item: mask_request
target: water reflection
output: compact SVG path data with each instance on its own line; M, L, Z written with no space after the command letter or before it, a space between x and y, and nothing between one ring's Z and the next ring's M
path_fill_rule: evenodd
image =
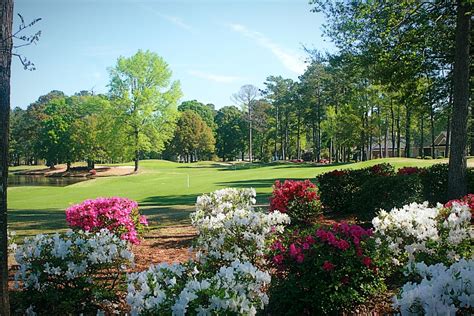
M85 177L47 177L40 175L24 175L8 174L8 187L29 186L51 186L62 187L76 183L89 180Z

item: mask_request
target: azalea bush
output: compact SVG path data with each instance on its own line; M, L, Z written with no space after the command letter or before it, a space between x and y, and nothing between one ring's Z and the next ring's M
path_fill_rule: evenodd
M404 284L398 296L394 297L394 307L400 311L402 315L455 315L459 314L472 315L474 311L474 259L467 260L462 259L449 266L440 263L432 265L428 265L423 262L417 263L411 267L410 274L416 276L413 280Z
M387 249L395 267L422 261L428 264L441 263L450 264L462 258L469 258L474 255L471 243L474 236L473 228L470 224L472 215L471 209L467 203L461 203L453 200L444 206L439 204L435 207L429 207L427 202L421 204L413 203L400 208L394 208L390 212L382 211L372 221L378 243L382 249Z
M144 231L148 224L146 217L140 214L137 202L125 198L115 197L110 198L99 198L92 200L87 200L79 204L69 207L66 211L66 218L68 225L72 228L80 229L86 231L97 232L104 228L116 234L121 238L135 244L139 244L141 235Z
M14 256L20 268L15 275L16 285L23 290L14 293L20 309L32 311L43 315L62 314L96 313L97 309L117 300L116 288L123 274L123 270L132 265L134 257L132 252L128 248L127 242L120 239L105 228L95 233L79 231L69 231L63 234L45 235L41 234L31 238L25 238L24 243L19 246Z
M381 269L384 265L377 255L375 242L371 230L367 230L357 225L342 223L329 228L314 228L303 231L294 230L287 233L271 245L269 255L277 272L274 278L269 292L270 300L268 310L271 315L311 315L333 313L340 311L344 307L349 307L364 302L372 295L384 289L383 276Z
M196 211L191 214L191 222L198 232L198 236L195 242L197 260L203 264L216 267L227 265L236 260L248 261L256 265L264 265L264 252L269 241L277 234L283 232L284 226L291 222L287 215L277 211L270 213L258 211L253 208L255 201L255 189L224 189L199 197L196 204Z
M249 262L242 263L234 260L229 266L223 266L213 273L200 272L193 263L169 265L165 263L153 266L144 272L129 274L128 279L128 287L127 302L131 307L131 315L254 315L268 303L268 298L264 291L269 284L271 279L268 272L261 271Z
M196 259L183 264L168 265L164 264L155 265L142 272L128 275L127 302L131 308L132 315L154 315L158 314L171 315L207 315L214 314L237 315L254 315L269 302L265 290L269 286L271 278L266 268L264 253L266 247L276 235L283 232L284 225L289 223L289 217L277 211L272 213L264 213L254 209L255 199L255 189L224 189L198 197L195 212L191 214L192 225L198 230L198 236L194 246L196 251Z
M310 223L315 216L321 214L322 210L321 206L320 199L317 193L317 186L308 180L302 181L285 180L282 184L278 179L274 185L272 195L270 199L270 212L277 211L288 214L293 224Z
M16 232L9 229L7 229L7 242L8 252L13 252L17 249L17 245L16 240L17 239Z

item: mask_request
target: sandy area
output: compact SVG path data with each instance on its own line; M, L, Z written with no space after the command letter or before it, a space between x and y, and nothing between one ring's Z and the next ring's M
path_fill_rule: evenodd
M118 176L129 175L134 173L134 166L116 166L112 167L103 165L96 165L95 168L96 174L94 175L83 166L73 166L69 172L66 172L66 165L62 164L60 165L56 165L54 169L48 168L26 171L18 172L15 174L24 175L43 175L47 177L101 177Z

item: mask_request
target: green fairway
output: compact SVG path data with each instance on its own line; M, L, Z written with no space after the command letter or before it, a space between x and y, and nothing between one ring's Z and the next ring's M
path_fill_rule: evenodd
M150 226L154 227L176 223L187 223L189 214L198 195L224 187L254 187L258 194L258 202L266 203L275 179L311 179L322 173L339 168L360 168L384 162L389 162L397 167L406 166L428 166L435 163L446 162L445 160L425 160L397 158L391 158L344 165L316 166L309 164L276 163L270 164L243 164L229 165L220 163L206 162L190 164L182 164L165 161L151 160L141 162L140 172L134 175L99 178L63 187L13 187L8 190L9 215L10 227L21 235L28 235L40 232L51 232L66 229L64 210L69 206L87 199L104 196L119 196L137 200L143 212L150 217Z

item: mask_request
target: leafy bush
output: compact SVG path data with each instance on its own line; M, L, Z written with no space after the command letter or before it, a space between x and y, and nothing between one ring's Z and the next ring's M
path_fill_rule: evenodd
M255 189L223 189L197 198L196 211L191 216L192 224L197 228L199 235L195 243L197 252L195 261L170 266L165 264L154 266L145 271L129 275L127 301L131 308L133 315L208 315L212 314L219 315L254 315L269 302L265 291L271 280L269 273L264 270L266 266L264 254L267 244L272 241L276 233L282 233L284 225L289 223L289 217L277 211L270 213L257 212L253 208L255 201Z
M15 250L17 249L16 238L17 240L16 232L9 229L7 229L7 246L8 252L15 252Z
M289 231L283 237L272 244L269 255L273 262L277 272L269 291L270 300L268 310L271 315L313 315L335 313L341 310L363 302L372 295L384 289L382 274L379 270L380 263L376 253L376 245L371 230L366 230L359 226L342 223L328 229L322 228L303 231Z
M293 224L297 224L310 223L315 216L320 214L322 210L317 191L317 186L308 180L302 181L285 180L283 184L278 180L274 183L272 195L270 199L270 212L277 211L288 214Z
M346 213L354 213L355 209L354 205L356 200L362 189L361 186L365 183L381 177L386 177L394 175L394 167L385 163L362 169L350 170L336 170L320 175L317 179L321 202L324 207L330 210Z
M303 161L308 162L313 161L314 159L314 153L311 151L307 151L303 153L302 156Z
M15 274L16 286L21 286L22 291L14 292L20 308L23 312L28 309L39 314L50 315L61 315L85 313L94 313L108 302L118 301L115 291L117 283L125 268L133 264L133 254L128 250L126 241L120 239L105 228L96 233L69 231L63 234L47 235L37 235L32 238L25 239L24 243L17 248L15 258L19 266L19 271Z
M390 209L394 207L399 207L412 202L419 202L427 201L432 205L439 203L444 203L448 200L447 195L448 164L436 164L428 168L408 167L400 168L395 175L393 167L387 164L381 164L370 168L355 170L337 170L323 174L318 177L318 187L322 205L326 209L348 213L354 213L363 218L371 218L380 209ZM468 168L467 173L469 193L474 191L474 172L473 168Z
M423 204L412 203L401 208L394 208L390 212L382 211L372 221L377 239L377 243L383 248L387 249L395 267L422 261L428 264L443 263L450 264L462 258L469 258L474 255L474 250L471 246L473 232L470 225L472 213L470 207L465 203L460 203L453 201L446 207L439 205L430 209L427 202Z
M453 315L462 314L471 315L474 311L474 287L472 283L474 279L474 259L466 260L462 259L449 266L440 263L428 266L423 262L415 264L412 268L411 273L417 277L411 282L407 282L402 288L398 296L394 298L394 307L400 310L402 315L424 314L425 315Z
M202 264L208 266L206 269L212 269L229 264L236 260L243 262L248 261L255 265L263 265L263 256L266 245L271 239L275 233L283 232L284 225L289 224L290 220L288 216L277 211L270 213L259 212L252 208L255 201L255 189L224 189L213 192L209 195L204 195L198 198L195 212L191 214L191 223L197 229L199 234L195 242L197 260Z
M424 169L420 174L420 178L422 182L423 194L423 200L428 201L431 205L435 205L437 203L443 203L448 200L447 196L448 174L448 164L436 164L432 166Z
M184 265L176 264L172 265L162 264L151 266L148 270L138 273L133 273L128 276L128 287L127 302L131 306L131 315L255 315L258 309L262 309L269 299L263 290L269 285L271 279L268 273L259 270L249 262L243 263L235 261L228 266L224 266L212 274L198 271L193 264Z
M118 235L122 239L127 240L134 244L140 244L140 235L148 225L147 219L144 215L140 215L137 202L125 198L115 197L110 198L99 198L92 200L87 200L79 204L69 207L66 211L66 219L70 228L78 228L86 231L97 232L104 228Z
M421 182L417 174L406 174L402 176L396 176L376 177L369 181L367 181L361 185L359 194L355 196L353 204L353 210L360 218L369 220L373 218L380 209L390 209L394 207L401 207L404 205L419 201L422 199L422 189Z

